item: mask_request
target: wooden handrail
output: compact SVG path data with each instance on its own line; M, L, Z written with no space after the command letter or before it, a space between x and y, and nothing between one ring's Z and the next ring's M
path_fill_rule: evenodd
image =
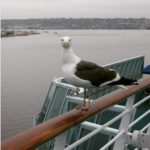
M81 122L87 119L93 115L117 103L123 99L128 97L132 95L138 91L143 89L150 85L150 77L148 77L140 81L139 85L135 85L130 87L127 89L119 89L111 93L91 102L90 110L89 111L85 111L77 110L76 108L62 115L49 120L41 124L31 128L8 139L2 142L2 150L24 150L36 148L38 146L52 138L53 138L64 131Z

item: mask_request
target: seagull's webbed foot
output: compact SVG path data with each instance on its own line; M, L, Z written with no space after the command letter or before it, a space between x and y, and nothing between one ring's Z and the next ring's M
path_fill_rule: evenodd
M77 110L86 111L87 111L91 108L90 107L88 103L87 101L85 104L80 105L76 107Z
M79 106L77 106L76 109L79 110L84 111L88 111L90 109L88 107L81 105Z

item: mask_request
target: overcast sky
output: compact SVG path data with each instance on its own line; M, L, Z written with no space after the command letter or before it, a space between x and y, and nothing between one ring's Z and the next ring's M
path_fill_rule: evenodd
M150 18L150 0L1 0L1 13L2 19L25 18L54 18L61 17L70 18L68 17L77 18L86 17L91 18L96 17L100 18L104 18L125 17L125 18L132 17L137 18L141 17Z

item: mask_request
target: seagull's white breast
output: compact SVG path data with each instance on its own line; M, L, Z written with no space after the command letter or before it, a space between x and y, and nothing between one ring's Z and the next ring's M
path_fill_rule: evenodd
M83 80L76 76L75 73L77 64L81 61L81 59L73 53L73 51L71 47L68 49L63 48L63 58L62 56L63 64L62 69L63 75L65 79L68 83L78 87L83 87L87 88L91 86L91 82L87 80Z
M91 86L91 82L86 80L83 80L78 77L74 74L76 70L76 64L72 63L67 64L63 65L62 69L63 73L63 75L65 79L68 83L78 87L90 87Z

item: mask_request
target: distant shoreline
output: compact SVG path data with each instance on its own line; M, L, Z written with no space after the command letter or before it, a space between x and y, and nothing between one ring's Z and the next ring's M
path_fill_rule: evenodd
M124 30L128 29L137 30L149 30L150 28L150 19L146 18L100 18L75 18L46 18L44 19L9 19L1 20L1 28L4 29L13 29L13 30L17 29L24 30L24 29L31 30L64 30L66 29L77 30L94 29L92 30L99 29L104 29L108 30L111 29Z
M1 33L1 37L3 38L8 37L21 36L25 36L37 34L41 34L40 33L33 31L28 31L14 30L2 30Z

